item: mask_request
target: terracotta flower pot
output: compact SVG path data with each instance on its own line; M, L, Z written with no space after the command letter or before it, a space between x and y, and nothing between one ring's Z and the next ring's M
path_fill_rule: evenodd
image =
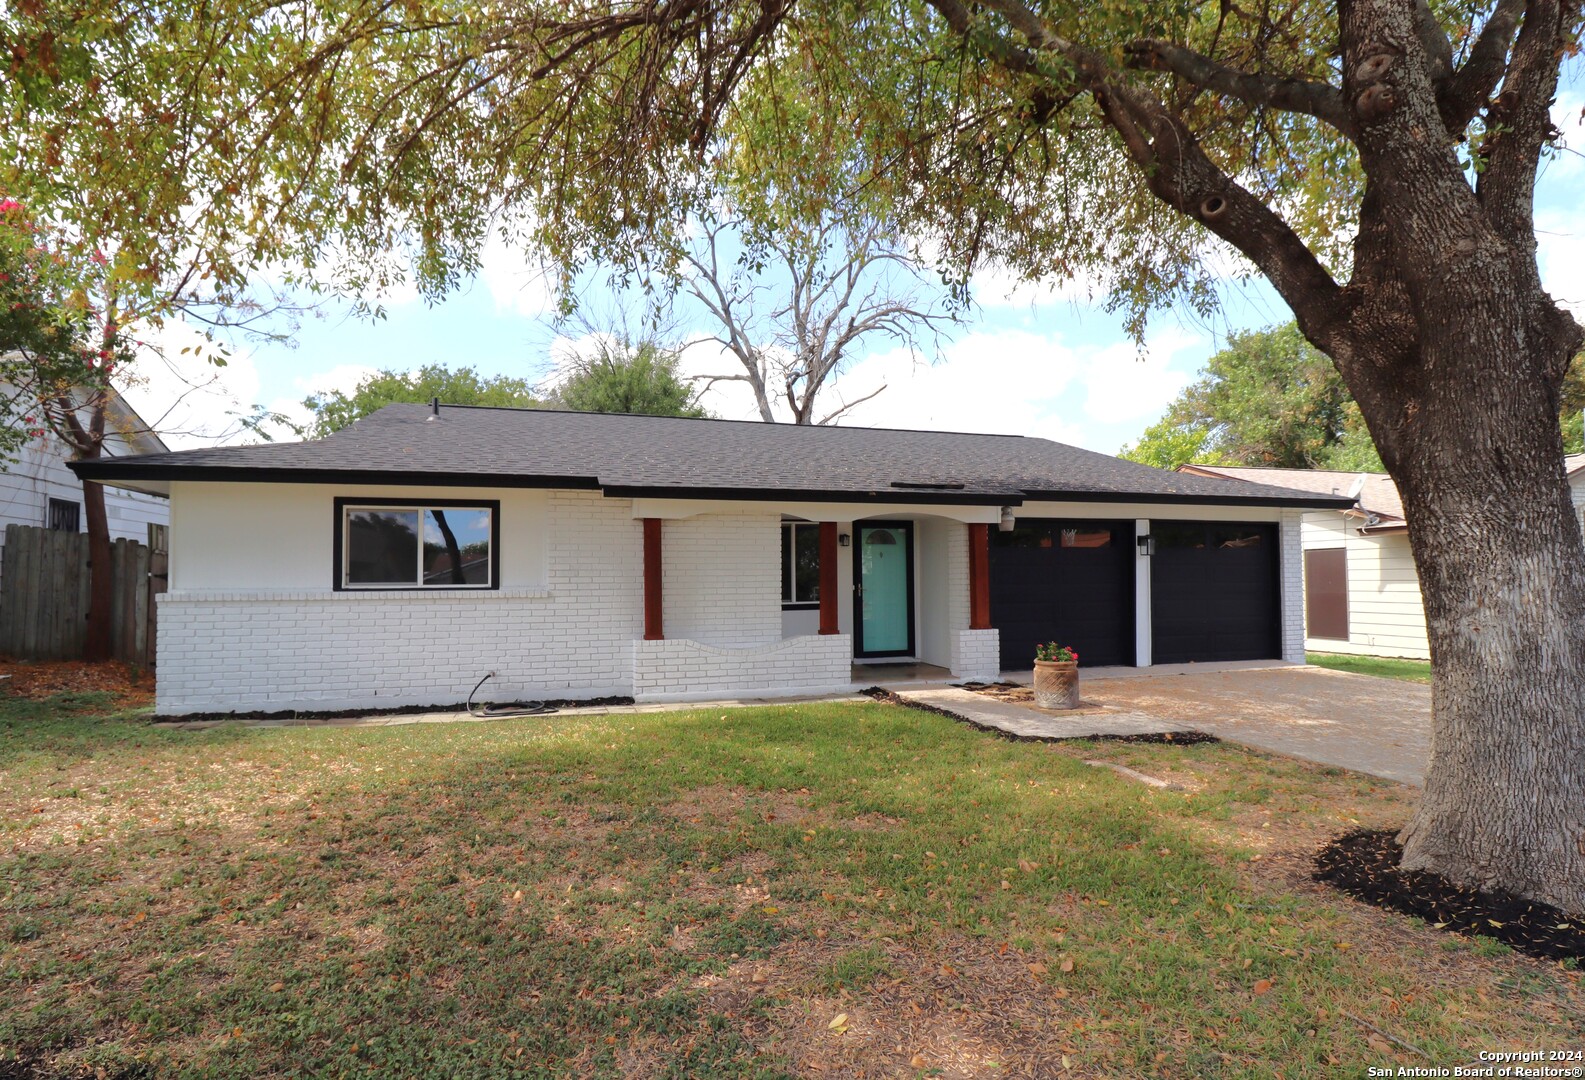
M1076 661L1038 661L1034 661L1034 696L1036 705L1041 708L1052 709L1076 709L1080 703L1079 692L1078 665Z

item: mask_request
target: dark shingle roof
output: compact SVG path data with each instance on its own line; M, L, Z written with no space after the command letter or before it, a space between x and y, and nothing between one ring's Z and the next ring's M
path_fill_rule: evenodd
M109 483L184 480L255 482L336 482L599 488L614 496L859 499L923 502L1010 503L1032 498L1313 506L1348 502L1287 489L1173 473L1039 438L851 427L818 427L541 410L442 406L436 419L426 405L396 404L381 410L328 437L305 442L210 448L72 465L80 476Z

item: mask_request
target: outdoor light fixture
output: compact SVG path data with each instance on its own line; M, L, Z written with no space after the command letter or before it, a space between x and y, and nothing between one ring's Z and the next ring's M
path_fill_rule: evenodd
M1136 542L1138 547L1138 551L1141 556L1149 557L1154 554L1155 546L1154 537L1148 534L1136 536Z
M998 530L1002 532L1010 532L1014 530L1015 526L1015 517L1013 508L1009 506L1003 506L1000 512L1000 519L998 525Z
M841 533L838 537L839 546L845 548L850 546L851 538L848 533Z

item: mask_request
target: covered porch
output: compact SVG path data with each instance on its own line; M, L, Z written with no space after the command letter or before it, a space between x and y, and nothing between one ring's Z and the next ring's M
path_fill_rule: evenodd
M1000 516L1000 507L919 505L866 506L789 504L766 506L676 505L683 501L634 500L643 531L644 634L635 645L635 696L646 701L733 692L832 692L900 680L927 682L995 678L999 668L998 635L990 621L989 532Z

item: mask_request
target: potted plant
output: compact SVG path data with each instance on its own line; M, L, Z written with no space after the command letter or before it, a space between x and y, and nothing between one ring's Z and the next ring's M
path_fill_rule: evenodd
M1077 665L1078 653L1070 647L1051 642L1038 645L1034 665L1034 696L1037 707L1051 709L1074 709L1080 705Z

